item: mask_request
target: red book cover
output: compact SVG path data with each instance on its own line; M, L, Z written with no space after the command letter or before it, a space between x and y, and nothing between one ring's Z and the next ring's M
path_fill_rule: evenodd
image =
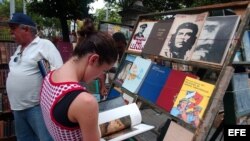
M184 81L187 75L188 76L193 78L197 78L199 77L189 73L176 70L172 70L170 73L168 78L160 93L160 94L156 102L156 105L162 108L168 112L170 112L174 104L174 101L181 88Z
M57 44L57 49L58 49L60 53L64 63L72 56L73 51L73 47L71 43L69 42L65 42L59 41Z

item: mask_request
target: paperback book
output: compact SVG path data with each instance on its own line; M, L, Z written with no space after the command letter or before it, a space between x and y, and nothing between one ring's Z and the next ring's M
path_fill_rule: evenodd
M154 126L142 123L142 118L141 113L139 109L135 103L134 103L122 106L109 110L102 112L99 113L99 125L101 132L101 141L119 141L124 140L139 134L150 130L154 128Z
M173 107L175 99L179 92L182 86L184 81L187 76L197 79L198 77L190 73L180 71L176 70L171 70L170 74L169 74L168 78L164 84L164 85L161 91L160 92L158 99L157 97L156 105L162 108L168 112L170 112L172 107Z
M191 61L193 61L212 64L217 65L223 65L223 63L227 54L229 48L234 37L234 33L235 33L238 26L240 20L240 16L236 15L232 15L228 16L216 16L208 17L202 29L200 36L199 36L195 47L192 52L191 59Z
M148 101L155 104L158 97L168 77L170 72L171 72L171 69L165 66L161 66L157 64L152 64L149 71L142 84L138 93L139 96Z
M198 127L205 111L211 96L214 89L215 85L196 79L187 76L182 86L171 110L170 113L172 115L179 118L195 127Z
M48 61L44 59L42 59L37 62L38 66L38 67L43 78L45 77L50 70L50 65Z
M149 36L154 24L157 22L154 21L143 21L139 22L134 34L132 37L131 41L128 48L128 51L139 53L141 53L143 48L144 48L144 46Z
M145 44L144 48L142 49L142 53L145 54L155 55L159 55L160 52L166 39L171 26L173 22L173 19L167 19L169 20L162 21L158 21L158 22L154 24L153 28L148 38L148 39Z
M142 57L137 56L132 65L129 71L129 73L126 77L123 84L122 83L122 87L135 94L137 94L139 90L141 85L145 78L149 70L152 63L152 61L148 59L140 58Z
M164 44L162 49L159 55L168 58L172 58L184 60L188 60L191 52L191 50L194 46L196 39L199 35L203 25L208 15L208 12L197 14L176 14L172 25Z

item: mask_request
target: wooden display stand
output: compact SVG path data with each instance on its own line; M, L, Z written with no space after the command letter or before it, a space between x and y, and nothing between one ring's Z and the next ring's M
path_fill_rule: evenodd
M6 87L5 82L6 84L6 80L8 73L9 69L8 64L11 55L13 54L17 47L17 45L13 40L12 42L11 37L8 31L9 29L8 24L0 22L0 32L2 32L0 38L0 106L0 133L0 141L14 141L17 139L16 138L13 131L14 129L14 124L13 120L14 118L12 113L10 109L10 107L7 96Z
M158 61L158 60L170 63L174 63L186 65L191 66L200 70L205 70L205 72L215 72L217 75L216 79L210 80L206 80L215 84L215 88L210 99L203 117L200 124L196 129L178 119L172 116L167 112L166 112L157 106L153 104L148 102L144 99L137 95L135 97L140 100L144 103L148 104L153 108L155 108L163 112L167 115L185 128L191 131L195 134L193 140L196 141L204 141L208 139L208 135L212 126L216 116L220 110L224 95L234 72L234 68L232 66L232 62L237 49L240 47L242 37L244 31L248 25L250 17L250 10L249 6L250 2L248 1L239 1L235 2L222 4L211 5L199 7L191 8L176 10L172 10L162 13L156 13L141 15L139 16L137 24L136 24L132 35L135 35L135 30L138 25L140 21L153 21L164 20L168 16L179 14L198 14L204 12L208 12L214 14L214 16L219 13L230 12L237 14L235 15L240 15L240 22L238 27L235 33L229 49L228 50L226 56L222 65L218 65L208 64L200 62L186 61L178 59L170 58L166 58L156 55L149 55L127 51L126 52L122 59L124 62L126 54L133 54L145 58L150 59L153 61ZM131 97L134 94L123 89L119 89L120 86L113 84L112 88L113 87L123 92L130 93ZM205 75L207 73L202 73L201 76ZM133 41L131 37L130 42Z

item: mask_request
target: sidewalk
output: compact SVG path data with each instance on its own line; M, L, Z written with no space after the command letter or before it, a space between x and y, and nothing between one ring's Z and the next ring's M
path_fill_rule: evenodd
M166 115L153 109L149 108L143 108L141 111L142 115L142 119L143 123L151 125L154 125L155 127L154 129L144 133L140 134L134 137L138 141L157 141L157 137L159 134L159 127L160 129L163 124L164 126L164 124L168 118Z

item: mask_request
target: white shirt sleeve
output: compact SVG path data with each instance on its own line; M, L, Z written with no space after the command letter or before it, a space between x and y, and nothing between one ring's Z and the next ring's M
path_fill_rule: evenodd
M45 59L49 62L51 70L57 69L58 68L62 66L63 65L63 61L61 56L58 50L52 42L48 40L44 39L41 40L44 40L44 47L41 49L41 53L44 58Z

